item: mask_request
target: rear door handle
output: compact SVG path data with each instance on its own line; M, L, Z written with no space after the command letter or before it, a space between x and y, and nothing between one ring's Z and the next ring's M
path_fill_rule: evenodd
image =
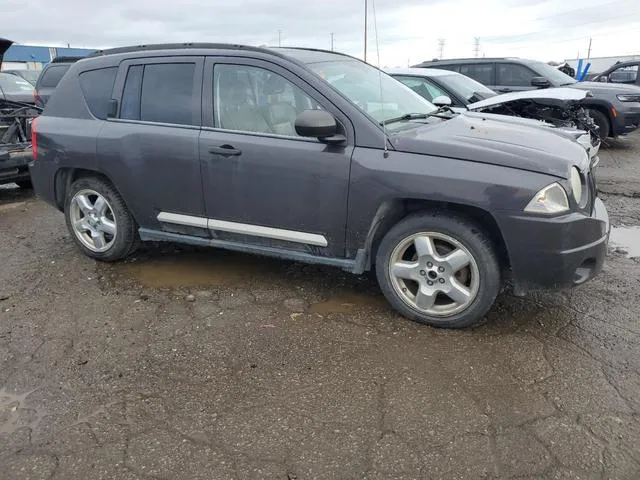
M234 156L238 156L242 153L240 150L236 149L233 146L226 144L215 147L211 147L208 152L215 155L220 155L226 157Z

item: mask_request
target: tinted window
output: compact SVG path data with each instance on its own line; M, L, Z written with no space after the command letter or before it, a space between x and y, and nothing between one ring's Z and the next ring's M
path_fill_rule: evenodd
M80 83L85 99L92 114L97 117L103 119L107 118L108 105L112 95L112 91L118 68L116 67L112 67L84 72L79 75Z
M636 83L638 76L638 65L633 65L619 68L615 70L609 74L609 81L616 83L627 83L632 84Z
M450 95L427 79L421 77L405 76L394 76L400 81L424 98L430 101L439 96L448 96Z
M498 64L498 74L497 85L512 86L521 86L530 87L532 79L538 75L530 69L522 65L516 64Z
M319 108L318 104L300 89L280 75L262 68L238 65L216 65L214 71L214 80L213 91L215 107L214 115L215 125L223 129L261 133L268 133L292 136L296 136L295 123L297 116L305 110Z
M469 77L484 85L489 85L493 84L493 64L489 63L483 64L474 64L460 65L459 73L460 73Z
M120 111L120 118L134 120L140 120L140 106L141 90L143 69L143 65L137 65L129 68L127 74L126 80L121 102Z
M39 87L51 88L55 88L68 69L69 69L70 65L56 65L48 68L44 71L39 79Z
M195 68L195 63L173 63L169 64L151 64L144 67L140 108L140 120L145 121L189 125L194 124L193 117L193 91Z

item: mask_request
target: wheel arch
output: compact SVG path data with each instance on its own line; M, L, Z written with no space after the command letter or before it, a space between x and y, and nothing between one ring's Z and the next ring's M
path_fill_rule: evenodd
M612 115L611 110L612 106L608 102L602 101L598 101L598 99L591 99L591 98L582 102L581 105L584 109L589 110L595 110L603 114L608 121L609 127L609 136L614 136L614 124Z
M428 211L449 212L462 216L472 221L489 236L490 240L496 248L500 264L502 269L508 269L510 265L508 250L504 238L496 220L491 213L479 207L458 203L415 198L399 198L382 202L375 215L366 238L364 248L356 263L356 273L362 273L374 267L377 251L384 235L397 223L411 214Z
M84 177L97 178L107 182L115 189L122 198L130 212L135 218L135 214L129 207L126 200L114 183L108 176L100 171L82 168L63 167L56 172L54 180L54 192L56 204L60 211L64 212L65 198L73 182Z

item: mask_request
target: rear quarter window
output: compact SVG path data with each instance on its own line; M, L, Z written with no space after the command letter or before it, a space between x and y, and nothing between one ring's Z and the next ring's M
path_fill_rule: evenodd
M41 75L38 81L38 88L55 88L68 69L69 69L70 65L55 65L47 68Z
M80 85L89 109L94 116L101 119L106 119L107 115L109 102L111 98L114 84L118 69L117 67L110 67L83 72L79 76Z

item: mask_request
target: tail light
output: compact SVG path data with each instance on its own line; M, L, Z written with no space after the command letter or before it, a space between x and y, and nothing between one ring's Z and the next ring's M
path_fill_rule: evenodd
M37 128L38 118L34 118L32 121L31 126L31 138L32 150L33 160L35 161L37 157L37 134L36 132Z

